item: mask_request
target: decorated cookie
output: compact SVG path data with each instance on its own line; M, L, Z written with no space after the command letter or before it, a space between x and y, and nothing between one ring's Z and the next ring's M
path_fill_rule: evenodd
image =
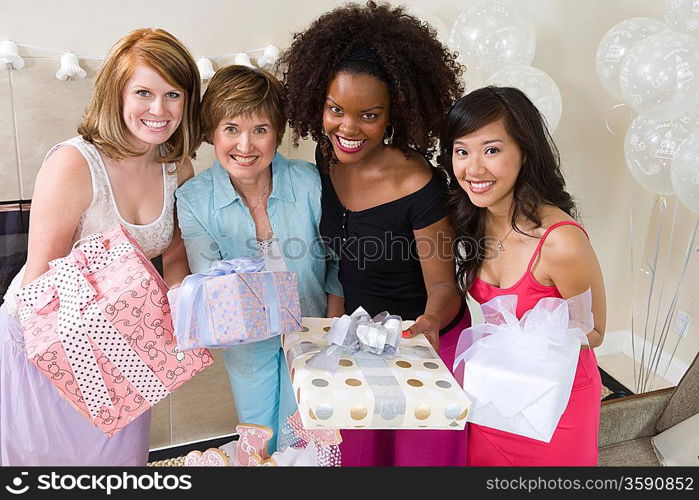
M277 462L272 458L265 459L263 460L259 455L255 454L249 457L250 462L249 465L252 466L278 466Z
M185 457L184 465L189 467L190 466L201 466L200 462L202 454L202 452L198 450L195 450L188 453Z
M185 458L185 466L229 466L230 464L229 458L223 451L218 448L211 448L202 453L197 450L188 453Z
M241 466L253 466L260 465L269 458L267 450L267 443L273 437L273 433L272 429L266 426L251 424L240 424L235 427L239 437L236 449L236 456L237 464Z

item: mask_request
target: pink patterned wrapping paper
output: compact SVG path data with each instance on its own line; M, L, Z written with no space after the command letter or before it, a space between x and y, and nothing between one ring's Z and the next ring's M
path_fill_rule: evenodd
M19 316L24 331L25 349L28 357L75 408L107 434L112 436L169 393L173 391L214 362L211 353L205 349L182 351L178 348L174 336L166 285L140 247L121 226L102 235L93 235L89 245L77 247L65 258L52 261L50 270L20 290ZM61 323L59 311L79 302L75 322ZM66 283L65 272L82 276ZM87 366L84 371L80 367L77 378L74 366ZM104 397L100 397L100 388L105 389Z

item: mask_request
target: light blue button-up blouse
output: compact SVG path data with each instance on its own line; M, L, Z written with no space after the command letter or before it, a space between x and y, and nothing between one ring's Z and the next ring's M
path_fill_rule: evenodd
M284 258L288 270L297 273L302 316L325 317L327 309L327 293L342 296L342 288L337 277L338 267L337 257L323 243L318 228L321 217L321 184L317 168L308 162L286 158L277 152L272 163L273 188L267 206L271 226ZM178 220L185 246L191 271L195 273L207 271L215 260L225 260L258 255L255 226L248 209L233 186L226 170L216 160L212 167L190 179L176 191Z

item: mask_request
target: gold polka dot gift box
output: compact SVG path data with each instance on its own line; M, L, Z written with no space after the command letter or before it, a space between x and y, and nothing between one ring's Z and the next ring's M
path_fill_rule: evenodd
M340 357L334 370L308 366L307 361L328 346L327 334L334 320L323 318L303 318L301 330L283 335L282 342L296 399L303 424L306 429L322 428L335 429L441 429L460 430L464 428L471 402L424 335L400 340L395 354L389 357L361 350L351 355ZM403 321L402 328L407 329L414 321Z

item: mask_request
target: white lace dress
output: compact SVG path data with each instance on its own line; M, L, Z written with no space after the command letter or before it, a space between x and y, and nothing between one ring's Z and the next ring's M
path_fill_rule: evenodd
M24 266L11 284L5 296L5 302L0 309L0 466L45 465L81 466L86 465L142 466L147 463L150 426L150 411L145 413L114 436L110 438L75 410L27 358L22 348L22 330L16 319L16 293L20 286L24 272ZM87 235L108 230L119 224L123 225L143 247L149 258L159 255L169 246L174 230L174 193L177 187L177 176L170 172L173 166L162 164L162 177L163 205L159 218L146 225L134 225L123 219L116 205L106 169L98 150L79 136L52 147L47 156L62 146L73 146L83 155L88 164L92 178L93 196L90 206L82 215L73 238L73 242Z

